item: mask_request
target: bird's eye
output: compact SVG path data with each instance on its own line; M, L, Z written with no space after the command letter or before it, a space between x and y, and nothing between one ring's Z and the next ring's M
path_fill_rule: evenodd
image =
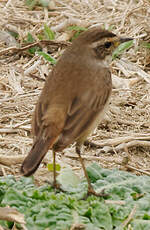
M110 48L110 47L112 44L112 42L107 42L104 44L105 48Z

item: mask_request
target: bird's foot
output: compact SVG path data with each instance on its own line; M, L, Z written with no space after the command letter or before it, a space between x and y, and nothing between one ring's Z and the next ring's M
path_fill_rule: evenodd
M92 187L90 189L89 187L86 195L85 195L83 199L84 199L84 200L88 198L88 196L93 195L97 197L101 197L104 198L108 197L109 194L105 193L104 189L100 192L98 193L95 191L94 190Z
M108 196L108 194L104 192L106 191L104 189L100 192L99 193L95 192L93 188L89 188L87 194L90 195L94 195L98 197L103 197L104 198Z

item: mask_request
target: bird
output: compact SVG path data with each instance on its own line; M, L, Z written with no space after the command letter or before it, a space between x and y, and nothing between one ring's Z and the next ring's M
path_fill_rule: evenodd
M33 144L31 149L21 165L21 173L25 176L30 176L36 171L47 152L50 148L53 153L53 185L55 188L59 188L56 178L56 153L61 151L71 144L75 142L75 149L81 163L82 168L88 184L88 188L87 193L90 195L101 196L102 194L96 192L92 186L85 167L84 162L81 156L81 149L82 145L93 144L87 138L102 120L109 104L112 90L112 85L111 72L109 68L111 61L112 53L121 43L132 40L131 38L125 38L118 36L110 31L103 29L97 25L81 33L77 38L73 40L71 45L65 50L48 76L42 91L37 102L33 116L32 122Z

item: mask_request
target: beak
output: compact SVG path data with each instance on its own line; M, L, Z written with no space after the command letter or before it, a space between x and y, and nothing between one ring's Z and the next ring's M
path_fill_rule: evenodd
M120 38L119 40L120 44L128 41L132 41L134 39L130 38Z
M116 48L121 44L128 41L132 41L134 39L130 38L121 38L123 37L119 38L114 42L115 49Z
M134 40L131 38L121 38L121 37L117 39L114 43L114 49L115 47L113 54L112 53L112 58L113 60L117 57L125 50L131 47L133 43L132 41ZM130 42L126 44L122 44L124 43L126 43L124 42Z

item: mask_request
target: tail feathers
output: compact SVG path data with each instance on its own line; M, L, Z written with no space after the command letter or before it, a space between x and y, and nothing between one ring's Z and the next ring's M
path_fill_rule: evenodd
M33 145L31 150L30 151L28 155L23 162L21 167L21 171L24 176L29 176L33 174L36 171L45 155L50 147L53 145L53 141L52 138L45 138L47 139L38 138Z

